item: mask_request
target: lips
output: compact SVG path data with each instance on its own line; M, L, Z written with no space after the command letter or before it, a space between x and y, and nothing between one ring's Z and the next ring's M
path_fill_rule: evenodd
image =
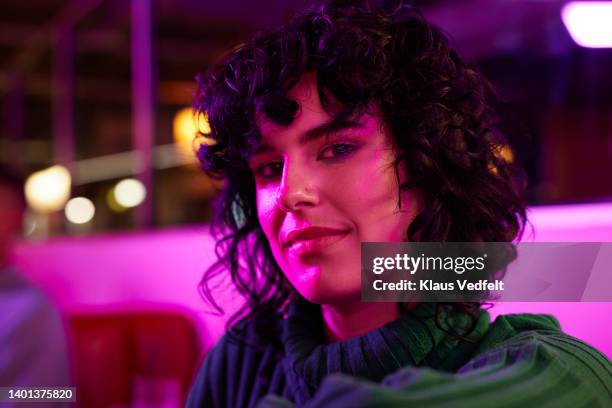
M301 229L291 230L286 236L285 241L290 253L297 256L303 256L321 253L335 243L343 239L349 232L347 229L339 229L327 227L314 226Z

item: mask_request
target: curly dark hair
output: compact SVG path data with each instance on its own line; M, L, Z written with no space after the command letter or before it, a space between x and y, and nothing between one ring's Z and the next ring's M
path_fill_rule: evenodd
M271 316L288 303L294 291L275 261L257 216L254 178L247 163L261 139L255 117L261 113L280 124L289 125L300 106L286 94L307 72L315 72L321 104L333 118L339 120L358 116L370 106L376 105L383 121L390 129L397 147L396 174L402 165L410 177L399 189L418 189L425 204L407 230L408 241L438 242L512 242L522 231L525 220L522 173L499 153L509 143L499 126L495 108L497 99L490 85L475 68L463 61L442 32L428 23L420 13L403 1L333 1L306 10L282 28L257 34L251 41L236 48L217 66L197 78L199 86L195 106L197 112L208 114L213 145L202 145L198 152L203 170L213 177L226 180L211 230L217 239L216 252L218 261L206 271L200 287L204 297L221 312L213 297L212 279L229 271L233 284L246 299L244 307L230 319L229 326L242 316ZM447 304L451 310L474 314L482 305L478 302Z

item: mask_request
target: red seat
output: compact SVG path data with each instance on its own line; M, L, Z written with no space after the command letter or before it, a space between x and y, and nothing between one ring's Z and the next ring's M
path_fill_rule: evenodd
M168 311L158 312L131 312L100 313L72 316L70 320L70 329L78 403L82 407L90 408L120 406L157 406L162 407L183 406L188 391L201 357L197 333L192 320L182 313Z

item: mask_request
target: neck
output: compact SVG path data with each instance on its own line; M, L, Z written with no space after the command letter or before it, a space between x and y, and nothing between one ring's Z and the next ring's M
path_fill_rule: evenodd
M362 335L368 332L379 328L390 322L396 320L400 315L398 304L393 302L357 302L359 303L348 305L336 305L322 304L321 308L323 319L326 339L328 343L344 340Z

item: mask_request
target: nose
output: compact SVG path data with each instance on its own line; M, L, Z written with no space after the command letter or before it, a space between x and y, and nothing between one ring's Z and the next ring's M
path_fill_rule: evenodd
M304 166L302 166L295 162L291 163L286 159L283 169L283 172L280 185L279 185L276 197L276 202L278 207L285 212L295 212L306 207L310 207L318 205L319 201L319 195L315 183L314 178L309 170Z

